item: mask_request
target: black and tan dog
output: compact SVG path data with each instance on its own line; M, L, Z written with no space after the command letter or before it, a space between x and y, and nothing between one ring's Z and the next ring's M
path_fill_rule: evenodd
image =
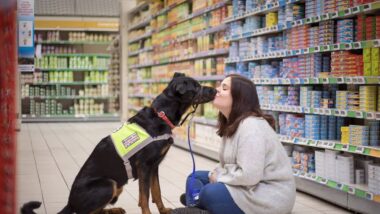
M173 143L173 139L161 140L155 141L149 144L136 153L129 159L132 170L132 177L128 177L125 165L123 160L119 155L113 143L111 136L107 136L100 141L94 149L80 170L73 183L67 204L59 213L65 214L74 213L82 214L97 213L126 213L122 208L105 209L106 205L115 203L122 190L123 186L127 183L129 179L138 179L139 185L139 204L143 214L151 214L148 203L149 199L149 191L151 190L153 202L157 205L158 209L161 214L167 214L171 212L171 209L165 207L162 201L158 173L158 166L165 156ZM166 89L155 99L150 107L145 107L134 116L127 121L130 123L135 123L146 130L147 133L153 138L167 134L171 134L174 127L179 124L182 116L191 106L208 102L214 99L217 90L210 87L201 86L196 80L179 73L175 73L173 78L168 85ZM41 202L30 202L25 204L21 209L21 214L29 214L34 213L33 209L39 208Z

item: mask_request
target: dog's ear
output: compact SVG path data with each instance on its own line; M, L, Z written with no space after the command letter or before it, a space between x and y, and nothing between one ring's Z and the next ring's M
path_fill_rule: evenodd
M183 73L175 72L173 76L173 78L180 77L182 76L183 77L186 75Z

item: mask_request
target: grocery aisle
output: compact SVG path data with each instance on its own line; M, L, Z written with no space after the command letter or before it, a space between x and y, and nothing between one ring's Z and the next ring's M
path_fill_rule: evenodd
M23 123L19 134L17 155L18 161L17 170L18 200L18 208L25 202L32 200L43 200L43 207L39 209L37 213L55 213L61 209L65 204L69 193L69 189L76 174L94 147L100 139L108 134L120 125L119 123ZM173 146L163 162L160 169L160 179L164 203L169 207L181 207L179 200L179 195L184 192L184 187L185 179L191 168L191 160L188 152ZM319 213L334 214L351 213L345 210L308 195L301 193L297 193L297 199L292 214L302 213L315 214ZM141 212L137 205L138 191L137 182L130 181L130 183L124 187L124 191L116 205L125 208L128 214L137 214ZM198 169L210 169L214 166L216 162L196 155L196 163ZM150 206L153 213L158 213L155 205L151 204Z

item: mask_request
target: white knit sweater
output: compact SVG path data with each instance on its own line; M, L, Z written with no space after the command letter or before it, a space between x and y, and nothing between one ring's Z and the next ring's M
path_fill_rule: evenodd
M276 133L264 119L255 117L248 117L241 122L235 134L230 138L224 138L219 153L220 162L215 170L217 173L217 181L225 184L231 195L235 203L247 214L275 214L290 213L294 205L296 193L294 178L292 172L290 162L283 147L278 138Z

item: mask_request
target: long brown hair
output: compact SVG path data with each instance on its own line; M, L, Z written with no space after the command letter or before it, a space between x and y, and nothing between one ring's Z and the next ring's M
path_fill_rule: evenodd
M241 121L250 116L262 117L270 124L273 129L275 129L275 120L271 115L263 114L260 108L256 87L252 81L244 77L237 74L230 74L226 78L231 77L231 84L232 106L230 114L228 120L220 111L218 117L218 124L219 128L217 134L222 137L230 137L234 135Z

